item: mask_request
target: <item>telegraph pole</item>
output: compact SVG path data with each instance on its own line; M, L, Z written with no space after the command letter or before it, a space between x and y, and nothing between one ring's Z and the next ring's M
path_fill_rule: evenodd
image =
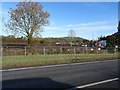
M118 51L120 54L120 0L118 3L118 43L117 41L118 45Z

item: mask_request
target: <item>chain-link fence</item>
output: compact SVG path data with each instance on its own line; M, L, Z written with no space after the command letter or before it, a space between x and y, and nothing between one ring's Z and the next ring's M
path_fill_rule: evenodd
M73 47L69 46L38 46L40 47L36 46L38 47L33 46L29 47L25 46L3 46L5 47L1 47L1 52L3 56L7 56L20 55L31 55L42 54L46 55L44 54L103 54L116 53L118 52L118 48L110 47L105 48L95 47L85 47L71 46Z

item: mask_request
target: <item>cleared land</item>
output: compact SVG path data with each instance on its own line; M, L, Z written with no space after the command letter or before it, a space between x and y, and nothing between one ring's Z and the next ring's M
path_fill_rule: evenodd
M55 54L53 55L31 55L23 56L25 55L21 56L3 56L2 59L2 69L18 68L24 67L28 67L33 66L31 67L38 66L49 65L58 64L69 63L82 62L95 61L110 60L114 59L118 59L118 54Z

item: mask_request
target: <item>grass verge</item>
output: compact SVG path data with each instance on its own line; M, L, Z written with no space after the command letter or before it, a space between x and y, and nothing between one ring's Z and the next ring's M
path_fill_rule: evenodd
M108 60L117 59L118 57L118 55L116 54L75 54L77 55L71 54L56 54L52 55L35 55L19 56L3 56L2 59L2 69L8 69L15 68L30 67L40 66L47 65L61 64L66 63L72 63L81 62L96 61Z

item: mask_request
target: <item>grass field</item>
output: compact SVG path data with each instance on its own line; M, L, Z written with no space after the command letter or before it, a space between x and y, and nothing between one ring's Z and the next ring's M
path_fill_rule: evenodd
M104 60L108 60L117 59L118 57L118 55L116 54L76 54L78 55L72 54L55 54L53 55L31 55L23 56L25 55L21 56L3 56L2 59L2 69L18 68L24 67L37 66L49 65L58 64L68 63L83 62L91 61Z

